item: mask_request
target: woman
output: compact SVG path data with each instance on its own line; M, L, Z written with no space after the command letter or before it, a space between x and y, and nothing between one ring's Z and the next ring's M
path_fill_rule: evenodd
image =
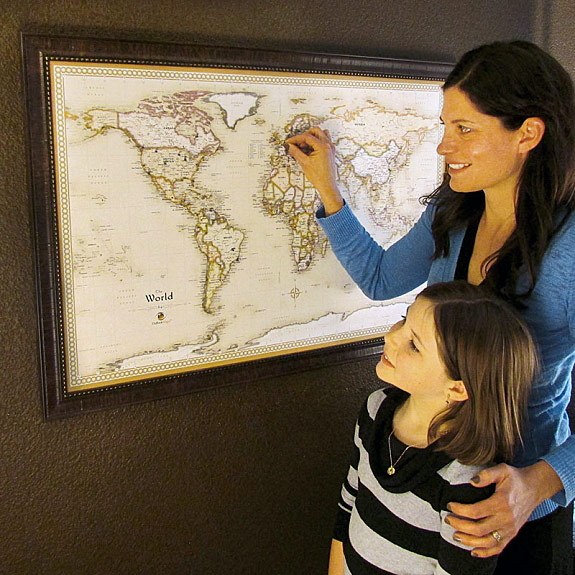
M486 45L465 54L444 83L444 102L441 118L446 128L437 152L446 158L447 172L444 183L427 198L427 209L409 233L386 251L374 242L354 217L338 190L333 147L328 134L316 128L288 140L290 152L321 195L324 208L317 214L338 258L362 290L373 299L389 299L423 284L462 278L474 284L485 284L516 305L531 328L540 350L543 368L529 399L528 430L524 449L513 459L513 466L502 464L480 472L477 487L495 484L495 495L474 505L451 504L449 520L460 542L474 548L474 555L485 558L502 552L497 572L504 573L520 568L522 573L569 573L572 556L572 508L566 506L575 498L575 438L570 436L566 409L570 399L571 374L575 360L575 136L575 106L573 84L567 73L552 56L527 41Z

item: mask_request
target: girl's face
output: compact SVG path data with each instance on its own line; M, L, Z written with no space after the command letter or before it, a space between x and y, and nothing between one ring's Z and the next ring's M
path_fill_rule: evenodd
M444 135L437 149L438 153L444 156L451 179L450 186L455 192L494 191L505 191L515 194L523 164L528 154L518 148L522 138L521 130L507 130L499 118L482 113L462 90L455 86L445 90L441 119L444 124Z
M417 297L414 303L409 307L405 319L395 324L386 336L383 354L376 368L376 372L379 378L405 391L415 397L437 402L438 409L444 407L451 381L447 373L438 352L434 315L434 305L423 297Z

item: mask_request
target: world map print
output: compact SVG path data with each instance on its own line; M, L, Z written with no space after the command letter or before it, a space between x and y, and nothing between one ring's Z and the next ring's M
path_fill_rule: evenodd
M335 145L339 179L344 196L366 228L382 245L389 245L407 232L422 212L419 197L437 187L444 168L435 150L440 138L441 89L437 82L259 72L64 63L52 63L54 138L65 328L69 389L84 389L289 353L381 336L413 299L413 294L388 302L372 302L362 294L339 265L314 215L320 204L316 192L285 148L285 138L316 125L329 130Z

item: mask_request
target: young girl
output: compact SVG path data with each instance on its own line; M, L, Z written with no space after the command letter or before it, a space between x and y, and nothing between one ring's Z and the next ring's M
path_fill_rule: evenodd
M535 346L525 324L510 306L483 288L462 281L432 284L420 293L402 321L393 326L386 336L383 354L376 368L378 377L392 386L372 393L360 413L356 427L354 456L347 478L343 486L330 558L329 575L434 574L491 574L495 569L497 558L477 558L453 538L454 531L446 521L450 501L475 502L491 494L493 488L476 488L469 483L484 466L511 459L521 445L521 427L529 389L536 370Z

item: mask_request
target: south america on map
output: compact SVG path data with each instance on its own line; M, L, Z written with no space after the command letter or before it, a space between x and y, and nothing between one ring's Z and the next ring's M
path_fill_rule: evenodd
M344 196L368 231L384 246L392 244L412 226L423 210L418 198L437 187L444 169L435 151L440 137L441 90L437 82L410 81L216 70L144 68L58 63L52 70L54 80L55 154L60 205L61 247L65 254L62 270L70 389L82 389L263 357L380 336L412 300L413 294L388 302L373 302L363 295L339 265L314 215L320 204L317 194L285 147L286 138L316 125L329 130L335 145L339 180Z

